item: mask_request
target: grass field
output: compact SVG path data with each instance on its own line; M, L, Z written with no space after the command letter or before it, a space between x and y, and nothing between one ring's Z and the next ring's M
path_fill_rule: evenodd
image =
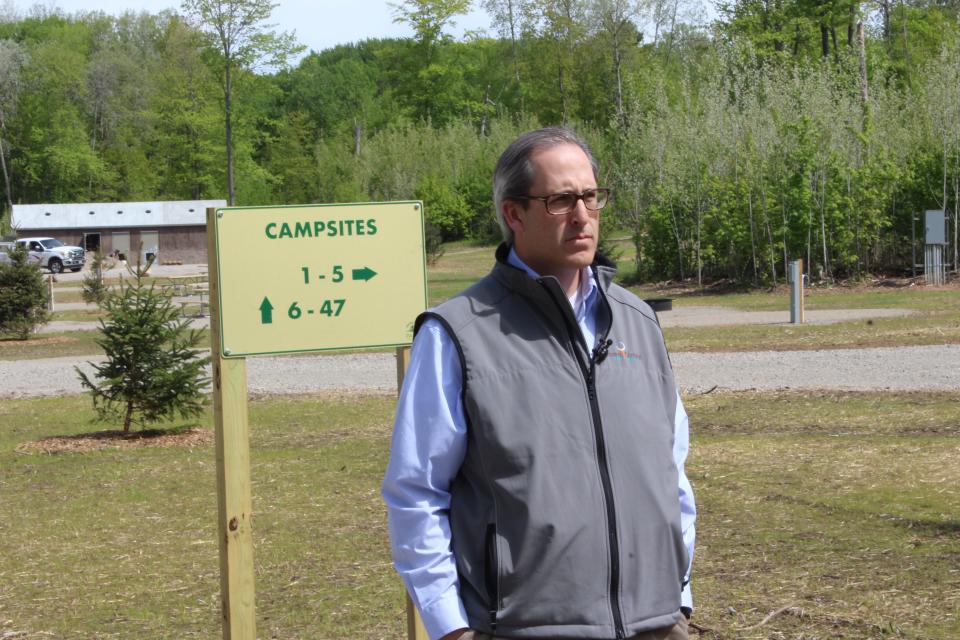
M960 394L738 393L687 397L693 436L688 468L700 509L694 581L697 625L710 631L699 637L717 639L897 638L955 640L960 633ZM214 455L211 444L50 454L18 453L16 447L43 437L91 431L89 401L82 397L3 401L0 412L0 638L219 638ZM390 565L379 484L386 463L393 401L391 396L321 397L253 399L250 409L259 638L403 638L402 589Z

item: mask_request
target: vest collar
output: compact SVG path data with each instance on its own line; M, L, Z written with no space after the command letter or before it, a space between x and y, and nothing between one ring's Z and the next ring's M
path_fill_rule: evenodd
M510 264L507 259L511 248L510 244L503 242L498 247L495 254L497 263L494 269L494 274L506 285L514 289L525 291L530 289L531 285L535 285L536 281L525 272ZM596 253L595 258L590 267L601 290L605 293L611 282L616 272L616 265L600 253ZM541 276L542 280L549 279L559 282L552 276Z

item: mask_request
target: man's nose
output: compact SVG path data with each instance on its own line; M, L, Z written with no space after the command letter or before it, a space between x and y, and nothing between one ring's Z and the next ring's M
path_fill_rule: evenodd
M581 198L576 201L574 208L568 213L568 219L570 223L583 226L590 218L590 212L586 207L583 198Z

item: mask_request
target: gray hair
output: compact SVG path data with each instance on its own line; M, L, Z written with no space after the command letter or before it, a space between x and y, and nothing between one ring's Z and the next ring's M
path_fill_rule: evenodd
M514 242L513 233L503 216L502 203L512 195L526 195L535 178L530 158L536 152L565 144L577 145L586 155L590 162L595 179L598 175L598 164L586 142L571 130L563 127L547 127L528 132L515 139L500 156L493 175L493 198L497 219L505 241L509 243ZM523 199L522 205L525 209L528 203Z

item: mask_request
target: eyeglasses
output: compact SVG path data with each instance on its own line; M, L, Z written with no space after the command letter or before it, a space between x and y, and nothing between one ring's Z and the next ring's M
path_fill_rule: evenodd
M574 210L579 200L583 201L587 211L598 211L606 206L609 200L610 188L594 188L585 190L581 193L567 192L552 194L545 196L510 195L506 198L524 200L539 200L544 202L548 213L554 215L565 215Z

